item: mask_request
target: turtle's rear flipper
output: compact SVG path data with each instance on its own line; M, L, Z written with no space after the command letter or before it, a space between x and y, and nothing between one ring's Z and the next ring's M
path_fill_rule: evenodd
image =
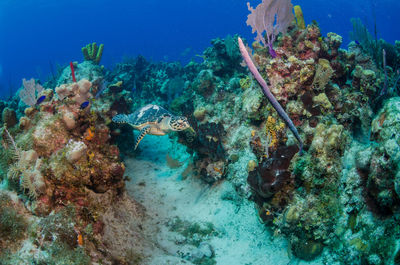
M140 132L137 138L136 139L134 150L136 150L140 142L144 137L146 134L150 132L150 126L145 126Z

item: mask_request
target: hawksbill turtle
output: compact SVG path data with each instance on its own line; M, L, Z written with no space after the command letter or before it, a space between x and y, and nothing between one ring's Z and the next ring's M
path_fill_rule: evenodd
M127 115L125 114L118 114L112 118L113 122L120 123L126 123L130 125L135 129L141 131L136 139L134 150L136 149L140 142L147 134L156 135L165 135L172 131L182 131L191 127L186 117L182 116L176 116L171 113L162 107L157 105L149 104L137 110L133 113Z

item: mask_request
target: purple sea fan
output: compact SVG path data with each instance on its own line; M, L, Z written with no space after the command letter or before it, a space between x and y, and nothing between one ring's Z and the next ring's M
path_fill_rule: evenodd
M249 14L247 19L246 24L252 27L252 33L258 33L254 40L261 42L264 46L269 48L270 55L274 58L277 56L273 48L273 43L276 37L280 33L286 33L289 24L293 21L294 17L292 12L293 6L290 0L263 0L255 9L251 7L249 1L247 4L248 8L251 13ZM265 31L265 39L262 33Z
M40 84L36 83L36 82L33 78L27 81L24 77L23 82L23 87L20 91L19 94L20 98L25 104L29 106L33 106L36 104L40 94L44 89Z

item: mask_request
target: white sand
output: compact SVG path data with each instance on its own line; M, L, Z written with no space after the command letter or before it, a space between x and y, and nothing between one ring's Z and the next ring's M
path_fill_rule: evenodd
M146 231L152 231L153 235L147 235L153 238L155 247L146 251L148 257L146 264L160 265L165 264L192 264L191 262L182 260L176 253L180 251L185 253L193 251L193 247L183 244L176 244L181 236L174 232L169 231L166 222L177 215L180 219L192 222L212 222L221 236L213 237L207 241L213 248L218 265L270 265L304 264L298 260L288 257L286 240L281 237L273 237L271 233L258 219L255 207L253 202L239 198L228 181L212 187L193 176L189 176L186 180L181 180L181 174L190 159L183 146L171 142L167 136L159 137L147 135L140 145L141 151L135 159L126 159L127 174L131 179L127 184L128 194L133 197L146 208L147 218L143 225ZM167 166L165 157L167 153L181 161L186 161L185 165L177 169L171 169Z

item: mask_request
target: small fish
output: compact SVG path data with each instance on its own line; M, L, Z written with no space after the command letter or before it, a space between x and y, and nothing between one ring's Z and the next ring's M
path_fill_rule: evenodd
M81 104L80 109L84 109L89 106L89 101L86 101Z
M42 103L46 98L46 96L44 95L42 96L40 96L37 100L36 105L38 105Z
M356 45L358 45L359 47L360 43L358 40L357 40L355 40Z

